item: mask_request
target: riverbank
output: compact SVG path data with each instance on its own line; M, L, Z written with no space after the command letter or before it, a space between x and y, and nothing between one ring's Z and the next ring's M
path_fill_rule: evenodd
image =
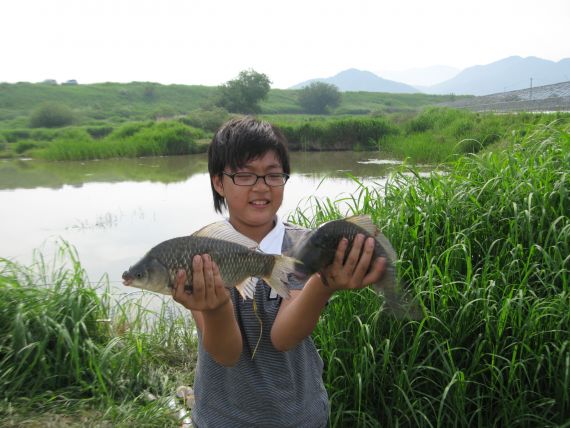
M313 335L325 364L324 378L331 400L331 426L559 426L570 418L570 377L567 363L570 359L570 292L568 256L570 252L570 136L568 126L559 124L518 129L493 144L494 150L450 162L447 175L420 176L410 167L393 176L383 191L364 186L352 199L352 212L370 214L392 242L399 255L398 277L418 300L425 317L419 321L393 318L381 311L381 301L368 289L355 293L337 294L331 301ZM86 421L97 426L179 426L167 403L178 385L191 383L196 343L187 317L173 318L163 312L150 325L144 323L140 307L110 302L87 286L80 263L72 251L61 251L71 267L63 270L37 263L27 267L1 262L0 273L2 323L0 373L0 417L5 427L62 418L72 426L84 426ZM333 201L324 201L313 214L297 213L292 220L310 227L341 215ZM159 398L147 402L147 391Z
M534 127L554 122L558 127L570 123L570 113L544 114L532 114L528 113L501 115L477 113L446 108L429 108L419 113L404 113L375 116L355 116L337 117L293 115L266 115L262 117L280 127L288 139L291 151L324 151L328 150L379 151L389 157L417 163L435 163L446 162L459 155L476 153L495 143L508 140L515 134L523 136ZM100 126L72 126L54 129L16 129L0 130L0 157L7 158L23 157L53 160L86 160L131 157L180 155L205 152L214 130L231 116L217 109L209 114L202 112L169 120L131 122L124 124Z

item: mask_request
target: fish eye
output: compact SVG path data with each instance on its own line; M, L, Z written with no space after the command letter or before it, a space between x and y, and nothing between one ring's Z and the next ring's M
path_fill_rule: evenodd
M142 278L142 274L141 272L137 272L135 276L139 279Z

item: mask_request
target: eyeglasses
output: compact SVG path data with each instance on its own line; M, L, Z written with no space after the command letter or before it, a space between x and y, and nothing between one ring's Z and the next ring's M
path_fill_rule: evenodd
M225 172L222 173L230 178L231 178L234 184L240 186L254 186L261 177L264 180L265 184L271 187L279 187L285 185L285 184L289 178L289 175L285 173L272 173L261 176L254 173L243 172L230 174Z

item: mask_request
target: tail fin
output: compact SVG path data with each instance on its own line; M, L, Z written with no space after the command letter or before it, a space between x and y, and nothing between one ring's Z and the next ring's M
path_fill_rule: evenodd
M414 302L410 302L404 293L383 293L385 300L384 309L396 317L401 319L404 318L414 320L418 320L424 317L419 305Z
M276 255L275 258L275 263L272 271L270 277L262 277L278 295L284 298L289 298L290 294L288 284L288 275L295 272L295 264L297 260L291 257Z
M421 309L417 303L409 301L408 296L397 284L395 274L393 269L388 268L381 280L373 285L376 292L383 295L385 300L384 308L393 315L399 318L406 318L416 320L423 318Z

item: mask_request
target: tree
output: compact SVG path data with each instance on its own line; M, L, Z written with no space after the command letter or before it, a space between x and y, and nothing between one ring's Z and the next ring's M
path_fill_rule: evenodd
M313 82L301 90L298 97L298 101L301 106L307 113L318 114L322 114L327 113L331 109L336 108L340 103L341 95L338 89L335 85L322 82Z
M265 74L250 70L241 71L236 79L228 81L220 87L221 95L218 105L230 112L241 113L258 113L261 111L258 102L266 98L270 88L271 81Z
M39 127L53 128L66 126L72 124L74 119L73 113L71 109L65 105L57 102L46 102L34 110L30 119L30 126L34 128Z

